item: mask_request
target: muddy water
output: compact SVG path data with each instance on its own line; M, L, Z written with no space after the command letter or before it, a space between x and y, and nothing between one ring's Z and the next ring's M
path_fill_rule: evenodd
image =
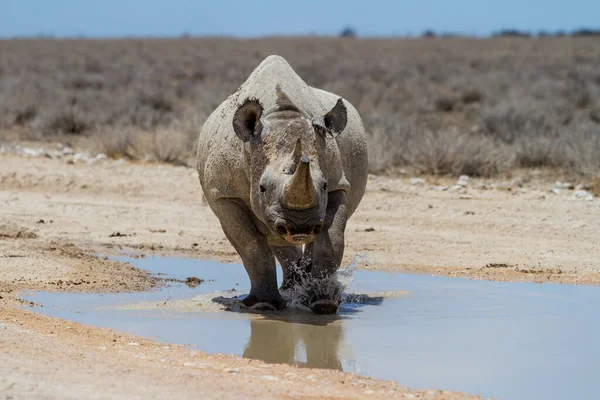
M298 309L265 315L225 311L223 304L235 310L237 302L248 291L249 283L242 265L203 261L160 258L127 259L137 266L163 276L184 280L189 276L206 280L194 289L177 282L162 290L148 293L110 295L38 293L30 295L26 299L43 304L37 311L53 316L132 333L166 342L188 344L193 347L211 353L229 353L270 362L294 364L300 366L338 369L378 378L395 380L410 387L457 390L503 399L593 399L600 393L600 288L549 284L504 283L404 274L392 274L349 270L339 278L348 284L346 300L335 317L313 315Z

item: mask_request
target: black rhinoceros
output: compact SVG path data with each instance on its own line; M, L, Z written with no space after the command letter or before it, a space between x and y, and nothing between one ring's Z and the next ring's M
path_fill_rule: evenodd
M243 301L246 306L260 310L285 308L285 303L277 286L275 256L284 270L282 288L293 287L301 276L330 277L339 267L343 256L346 221L353 213L363 197L367 180L367 145L363 124L357 111L349 102L332 93L309 86L297 75L284 58L272 55L266 58L252 73L247 80L210 115L201 130L198 141L197 166L200 181L206 201L220 221L223 231L241 257L251 283L250 293ZM313 297L307 304L316 313L333 313L337 311L337 301Z

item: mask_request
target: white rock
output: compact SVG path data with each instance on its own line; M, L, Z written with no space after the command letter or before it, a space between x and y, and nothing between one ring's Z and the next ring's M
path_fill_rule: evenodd
M269 381L279 381L280 379L274 376L270 375L264 375L266 376L261 376L262 379Z
M574 187L572 183L566 182L556 181L555 184L556 187L560 189L573 189Z
M516 178L511 181L511 185L519 187L523 186L523 180L520 178Z
M463 186L463 187L468 185L469 183L469 176L465 175L461 175L458 179L456 185Z
M410 184L413 185L424 185L426 183L424 179L420 178L410 178L409 181Z
M590 201L594 199L594 196L590 193L585 190L577 190L573 192L573 196L574 198L583 200Z
M74 154L75 152L73 148L67 146L62 149L62 153L66 155Z
M552 193L558 195L561 193L561 190L556 188L554 188L549 191Z
M59 151L49 150L51 151L47 151L43 154L47 157L53 159L61 158L63 155L63 153Z
M23 147L22 152L26 155L34 157L38 157L44 153L43 149L38 149L24 148Z
M512 190L513 185L509 182L500 182L496 184L496 188L500 190L503 190L507 191Z
M96 159L99 160L103 160L107 159L107 155L103 153L99 153L96 155Z

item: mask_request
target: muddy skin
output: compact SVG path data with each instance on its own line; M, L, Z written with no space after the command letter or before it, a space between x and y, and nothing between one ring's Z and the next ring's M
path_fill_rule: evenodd
M334 94L308 86L281 56L269 56L257 67L243 84L211 114L202 128L198 139L197 166L200 184L208 204L219 220L224 233L242 259L251 283L250 295L243 301L249 308L278 310L284 306L276 285L275 258L283 266L285 275L295 266L304 245L302 260L313 265L308 273L316 277L331 276L340 266L343 255L346 223L361 202L366 187L368 162L365 130L357 111L349 102ZM334 301L327 303L323 297L306 304L319 313L334 313L337 307ZM292 283L286 275L284 287Z

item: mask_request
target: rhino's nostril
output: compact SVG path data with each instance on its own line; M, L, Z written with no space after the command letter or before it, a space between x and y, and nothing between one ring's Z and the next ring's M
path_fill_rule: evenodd
M279 221L275 223L275 229L278 234L282 235L286 235L288 232L284 222Z
M320 223L316 225L313 231L315 235L316 234L317 234L321 232L322 230L323 225L324 224Z

